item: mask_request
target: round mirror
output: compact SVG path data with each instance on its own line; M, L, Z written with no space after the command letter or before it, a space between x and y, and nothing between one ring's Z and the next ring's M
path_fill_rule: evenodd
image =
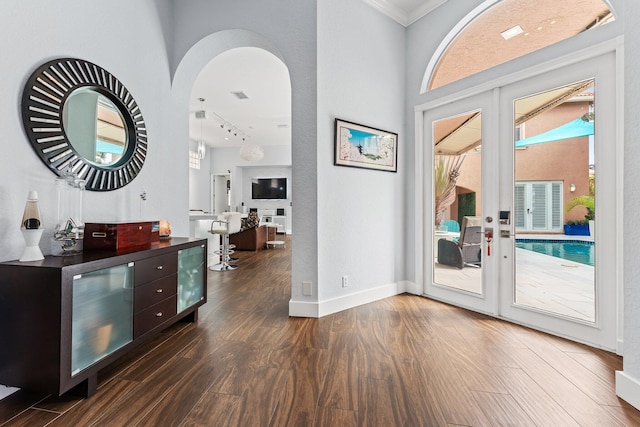
M63 108L63 128L71 144L79 154L92 164L96 165L111 166L120 161L126 151L127 143L127 131L122 113L109 99L92 88L88 87L74 90L68 97Z
M146 157L147 149L146 125L136 102L126 88L112 75L101 67L83 60L71 58L63 58L50 61L40 66L30 77L23 92L22 107L23 124L33 148L45 164L60 177L69 170L86 181L86 190L107 191L122 187L132 181L139 173Z

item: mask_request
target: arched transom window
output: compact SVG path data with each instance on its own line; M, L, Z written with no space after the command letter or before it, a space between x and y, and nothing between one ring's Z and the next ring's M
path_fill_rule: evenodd
M601 0L487 0L470 13L449 33L436 52L428 66L423 84L423 91L431 90L543 48L614 20L614 16L609 6Z

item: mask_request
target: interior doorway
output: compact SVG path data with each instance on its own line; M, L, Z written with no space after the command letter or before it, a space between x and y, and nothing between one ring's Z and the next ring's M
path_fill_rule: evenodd
M232 185L231 174L211 174L211 212L215 214L221 214L230 211L231 207L231 195Z

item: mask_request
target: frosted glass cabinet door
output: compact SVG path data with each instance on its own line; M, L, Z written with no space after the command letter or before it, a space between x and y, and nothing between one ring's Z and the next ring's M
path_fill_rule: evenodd
M205 276L205 250L204 245L178 251L178 295L177 312L179 313L203 299L204 287L203 285Z
M71 373L74 375L132 341L133 335L133 293L134 263L127 264L99 270L74 276L72 288L72 314Z

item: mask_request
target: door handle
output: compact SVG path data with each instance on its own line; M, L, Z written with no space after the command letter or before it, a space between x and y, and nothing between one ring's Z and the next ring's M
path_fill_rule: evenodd
M493 237L493 228L486 228L484 234L485 238L487 241L487 243L490 243L492 241Z
M488 228L485 228L484 236L486 241L486 244L487 256L491 256L491 243L493 239L493 228L486 227Z

